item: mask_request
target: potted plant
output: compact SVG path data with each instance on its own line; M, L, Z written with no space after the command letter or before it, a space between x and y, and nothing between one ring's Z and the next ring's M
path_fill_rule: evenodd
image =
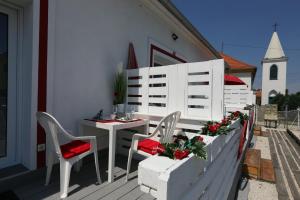
M127 82L125 74L123 72L121 67L118 68L120 68L117 73L115 78L114 89L114 97L115 95L114 101L114 105L116 105L118 114L119 113L124 113L125 109L124 102L125 104L126 98L127 86Z

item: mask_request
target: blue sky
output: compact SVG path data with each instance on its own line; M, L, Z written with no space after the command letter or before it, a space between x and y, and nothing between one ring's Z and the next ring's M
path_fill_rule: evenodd
M261 88L261 74L262 70L261 61L264 56L273 32L273 25L276 21L279 25L277 30L286 55L289 58L287 70L287 86L290 93L300 91L300 0L250 0L252 1L241 0L171 0L177 7L192 23L217 50L221 49L222 40L224 43L224 53L228 54L238 59L253 65L257 66L257 73L254 85L254 88ZM232 46L230 44L251 46L253 47L244 47Z

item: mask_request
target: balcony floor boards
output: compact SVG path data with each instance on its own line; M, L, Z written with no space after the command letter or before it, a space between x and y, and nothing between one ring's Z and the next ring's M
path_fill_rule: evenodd
M116 156L116 167L114 171L115 179L113 183L107 183L107 151L99 151L99 163L101 176L103 183L99 185L96 185L96 174L94 164L94 160L89 158L85 159L82 168L79 172L72 171L71 176L69 190L69 196L65 199L70 200L93 200L97 199L106 200L151 200L155 199L151 195L143 193L139 188L137 181L137 161L133 160L131 174L128 182L125 182L126 167L127 161L127 157L119 155ZM59 199L59 192L60 188L59 179L59 167L57 164L53 169L50 185L44 187L45 177L45 169L42 170L34 175L27 174L25 176L10 182L11 186L5 186L9 189L13 190L18 197L23 200L38 200L42 199L47 200L54 200Z

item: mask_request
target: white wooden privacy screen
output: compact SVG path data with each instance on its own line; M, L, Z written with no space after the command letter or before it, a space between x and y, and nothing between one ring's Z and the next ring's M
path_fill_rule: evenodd
M218 120L222 119L223 115L224 69L224 63L223 59L193 63L188 63L165 66L134 69L127 70L128 86L127 97L127 104L130 106L135 106L138 113L153 115L163 116L174 111L181 111L182 117L180 118L206 120Z
M229 107L244 108L247 104L250 105L255 104L255 102L253 102L253 91L249 90L246 85L225 85L224 90L224 101L225 107Z

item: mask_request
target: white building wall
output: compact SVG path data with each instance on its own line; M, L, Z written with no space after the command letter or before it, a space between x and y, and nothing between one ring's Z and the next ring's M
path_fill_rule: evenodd
M127 65L128 48L129 42L133 42L137 59L140 66L148 66L150 61L150 53L149 48L151 41L173 51L189 62L213 59L208 52L183 32L179 26L174 23L166 23L164 19L153 12L148 8L139 0L111 0L107 1L97 0L51 0L49 6L50 28L49 32L48 79L48 88L47 107L49 112L53 114L67 129L77 132L79 120L93 116L99 109L103 108L106 114L112 110L113 94L113 83L115 73L118 63L122 62ZM178 36L178 40L174 41L171 36L174 31Z
M278 62L265 62L263 63L262 88L262 97L261 104L263 105L268 104L269 93L273 90L274 90L278 93L285 94L286 86L286 72L287 62L285 61L280 61ZM274 64L276 64L278 68L278 79L276 80L270 80L270 67Z

